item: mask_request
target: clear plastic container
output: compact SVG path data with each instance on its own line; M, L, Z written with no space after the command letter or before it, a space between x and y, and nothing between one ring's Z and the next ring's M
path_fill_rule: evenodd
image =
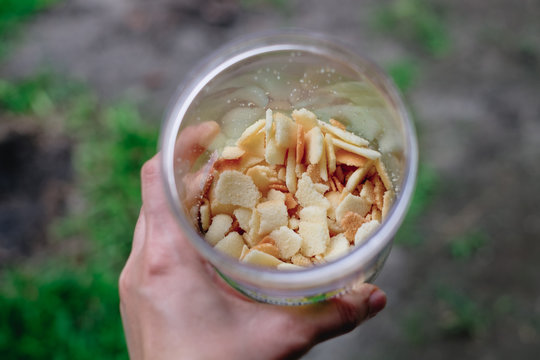
M161 133L161 156L165 190L181 229L195 247L231 286L257 301L286 305L296 305L322 301L344 293L356 283L372 281L381 269L391 249L393 238L403 220L412 196L416 177L418 153L415 130L397 90L385 73L370 61L337 41L324 36L298 32L284 32L254 37L228 45L214 53L195 70L179 89L169 108ZM283 271L247 265L217 251L203 239L190 213L193 203L191 193L202 188L213 152L234 142L248 125L263 117L265 109L270 108L287 113L303 107L315 112L320 120L327 121L332 117L346 124L347 129L369 140L371 146L382 153L382 158L391 176L397 196L391 210L381 225L365 243L335 261L296 271ZM190 163L190 152L178 153L177 141L184 141L179 137L187 127L199 124L211 119L221 125L221 132L195 163Z

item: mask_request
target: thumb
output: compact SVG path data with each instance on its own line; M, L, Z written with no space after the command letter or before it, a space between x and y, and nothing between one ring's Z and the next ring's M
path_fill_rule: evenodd
M374 316L386 306L386 294L375 285L365 283L355 288L350 292L343 296L332 299L326 303L321 305L323 309L318 309L316 316L310 316L311 326L315 333L315 341L316 343L350 332L364 321Z

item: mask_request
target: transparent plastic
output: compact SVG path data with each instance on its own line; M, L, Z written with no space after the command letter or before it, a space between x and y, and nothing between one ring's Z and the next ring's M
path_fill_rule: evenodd
M161 155L164 185L171 207L182 230L202 256L208 260L229 284L246 295L259 301L285 305L296 305L322 301L345 292L357 283L372 281L381 269L391 249L393 238L404 218L413 193L418 161L417 141L414 128L399 94L391 80L372 62L335 40L319 35L297 32L283 32L253 37L228 45L217 51L192 72L173 98L161 132ZM263 116L265 109L270 108L287 113L303 107L313 111L323 121L334 118L346 123L347 129L369 140L371 146L382 153L382 159L390 174L397 195L391 210L381 225L366 242L335 261L296 271L283 271L247 265L217 251L205 241L197 227L189 194L194 189L201 190L209 167L208 163L215 152L235 141L246 127ZM190 154L174 152L184 130L209 120L216 121L221 127L221 133L194 163L189 160Z

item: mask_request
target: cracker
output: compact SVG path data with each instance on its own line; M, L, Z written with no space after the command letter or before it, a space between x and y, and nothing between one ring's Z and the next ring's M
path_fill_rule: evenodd
M240 148L236 146L226 146L223 150L221 154L222 159L232 160L237 159L244 155L246 152L245 150Z
M231 226L227 232L227 234L231 233L232 232L243 232L243 228L242 230L237 219L235 218L233 218L233 222L232 222Z
M251 218L252 212L250 209L244 208L236 208L233 213L241 229L245 231L249 231L249 222Z
M349 212L353 212L363 217L366 215L371 208L371 204L370 204L361 197L350 194L348 194L340 203L338 207L337 207L335 211L336 215L336 219L340 224L345 215Z
M334 236L340 233L343 233L344 230L338 222L334 219L327 219L327 222L330 236Z
M346 130L346 126L337 120L336 120L332 118L330 120L329 118L329 123L333 126L342 130Z
M209 203L207 199L203 199L203 201L199 209L200 217L199 216L200 222L201 230L205 232L207 231L210 225L210 219L211 215L210 211L210 207Z
M320 126L325 132L330 133L335 136L345 141L349 144L355 145L358 147L363 147L368 145L369 143L368 141L352 133L340 128L326 123L321 121L319 121Z
M266 242L268 243L260 243L255 246L251 249L251 251L256 250L266 253L274 257L279 258L280 252L280 250L274 244L270 243Z
M297 184L297 178L295 170L296 170L295 153L295 148L291 147L288 151L287 157L286 170L285 179L286 185L290 193L294 194L296 192Z
M242 260L249 251L250 250L249 247L244 244L240 255L239 258L239 260ZM244 237L243 237L244 239L246 238Z
M258 120L262 122L262 126L258 130L258 131L243 139L239 139L236 143L236 146L252 156L264 159L265 155L265 133L264 126L265 120Z
M328 227L326 223L316 223L312 222L300 221L298 233L302 238L301 253L305 256L309 257L325 253L329 240L329 236Z
M261 197L261 194L250 176L241 173L237 171L228 170L221 173L217 181L215 189L216 199L219 203L227 205L228 204L249 208L253 208L257 203Z
M213 217L210 225L205 235L205 239L213 246L219 241L225 237L225 235L230 228L232 224L233 220L231 216L223 214L219 214Z
M260 239L259 231L260 227L260 221L261 221L259 212L254 209L252 212L251 217L249 223L249 228L248 232L244 234L244 238L249 246L252 247L256 245Z
M336 166L336 170L335 175L339 181L343 184L345 181L345 179L342 167L340 166Z
M377 159L375 162L375 167L378 173L378 174L382 181L387 191L388 190L393 190L393 185L386 168L384 164L381 159Z
M327 213L329 218L331 219L335 219L335 207L336 209L340 202L340 193L335 191L329 191L331 192L327 192L324 196L328 199L330 203L330 207L328 209Z
M291 260L292 264L303 267L307 267L312 266L312 264L311 260L307 257L303 256L302 254L298 253L291 257Z
M270 244L275 245L276 243L274 239L269 235L267 235L261 240L260 241L258 244Z
M217 243L214 247L215 249L220 251L230 256L238 259L241 256L244 245L243 237L236 232L231 232Z
M325 182L328 181L328 175L327 162L326 149L324 143L324 137L323 139L322 156L320 160L319 166L320 174L321 179Z
M269 201L263 202L257 205L256 209L260 216L260 220L259 235L264 235L269 233L273 230L288 224L288 214L287 209L283 201L276 200Z
M334 178L330 178L329 182L330 186L330 190L334 192L338 191L337 190L337 188L333 179Z
M377 220L379 222L383 221L382 220L382 214L381 210L377 208L374 206L372 209L371 213L372 217L373 220Z
M367 179L362 186L360 193L358 194L363 198L372 205L375 201L375 197L374 186L372 182L368 180Z
M285 198L284 202L288 210L290 210L295 209L298 205L297 201L295 200L293 195L290 193L285 193Z
M267 192L271 183L273 179L277 177L277 173L274 170L267 166L261 165L256 165L247 170L246 175L251 176L252 180L257 187L262 193Z
M352 173L348 179L346 184L345 187L348 191L352 193L359 183L361 183L365 178L366 177L369 166L366 166L362 168L359 168Z
M263 157L253 156L251 154L247 153L245 155L240 158L239 171L243 171L256 165L264 161L264 155Z
M394 198L394 193L392 190L388 190L384 193L383 198L383 205L381 211L381 215L382 219L386 218L392 206Z
M279 164L283 165L285 161L285 157L287 148L278 146L275 139L272 137L266 139L265 158L268 164Z
M310 164L318 164L321 160L323 154L324 146L324 138L322 133L319 127L315 127L308 131L305 135L306 145L306 153L308 160Z
M336 167L337 161L336 154L331 135L326 133L325 138L325 147L327 162L328 169L328 173L331 175L336 171Z
M302 237L286 226L283 226L271 232L270 236L275 240L275 244L279 250L279 257L282 259L288 260L299 251L302 243Z
M375 176L372 180L374 184L374 191L375 203L379 209L382 209L383 205L383 201L384 193L386 190L382 181L379 176Z
M358 246L364 243L373 232L378 228L380 224L379 222L375 220L371 220L371 221L364 223L357 231L354 242L355 246Z
M277 179L284 182L286 181L286 168L284 167L280 167L277 173Z
M220 173L224 171L231 170L239 170L241 167L241 160L240 158L234 159L225 159L221 158L216 161L215 161L213 165L213 169Z
M306 173L306 168L304 164L298 164L297 162L296 166L295 171L297 178L300 178L305 171Z
M277 265L277 269L281 271L293 271L302 270L303 268L302 266L296 265L289 263L284 263L286 262Z
M313 182L314 183L318 183L322 182L322 179L320 175L320 169L319 164L310 164L309 166L308 164L306 171L305 171L309 177L310 177Z
M298 187L296 193L296 197L299 204L303 207L312 206L310 205L320 206L327 209L330 205L329 201L321 194L317 191L311 178L305 173L304 173L301 178L298 182Z
M366 147L357 146L336 138L333 138L332 140L335 147L354 153L372 160L378 159L382 155L377 151L373 150Z
M286 185L282 183L273 183L269 185L270 190L271 189L274 189L283 192L288 192L288 189Z
M326 209L321 207L315 206L309 206L304 208L303 208L299 213L301 221L319 223L326 223L327 219L327 213Z
M243 147L246 143L251 141L251 138L255 136L259 131L265 127L265 121L266 120L262 119L257 121L245 129L240 138L236 141L236 145L240 147Z
M301 124L297 124L297 129L296 150L296 163L298 164L302 163L305 147L305 134L303 126Z
M322 254L320 254L313 256L311 259L312 263L316 265L321 265L325 263L326 263L326 261L323 256Z
M330 239L324 258L327 261L332 261L341 257L348 252L350 248L350 244L348 239L342 234L338 234Z
M300 220L296 218L292 217L290 219L289 217L288 227L293 230L294 230L298 229Z
M240 260L245 263L261 266L268 267L275 267L282 263L282 261L273 256L261 251L257 250L251 250Z
M292 117L295 121L295 122L303 127L306 132L311 130L312 128L317 127L318 127L317 117L316 116L313 112L309 111L304 108L298 110L294 110L292 113Z
M344 234L348 241L353 242L355 238L355 235L357 231L364 222L364 217L356 213L349 211L344 216L341 221L341 225L344 230Z
M329 190L329 186L325 184L320 183L316 183L313 185L316 191L323 195Z
M265 129L266 141L268 141L268 139L272 138L274 134L274 127L273 125L274 121L273 117L273 113L271 109L267 109L265 113Z
M281 113L275 113L273 117L275 126L275 138L277 145L284 148L288 148L295 144L296 136L296 126L291 119L287 116Z
M347 166L363 167L368 161L368 159L364 157L354 153L341 149L337 149L335 152L336 162L342 164L349 165Z
M339 179L340 178L334 177L332 177L332 179L336 187L336 189L338 192L342 192L344 188L344 186Z

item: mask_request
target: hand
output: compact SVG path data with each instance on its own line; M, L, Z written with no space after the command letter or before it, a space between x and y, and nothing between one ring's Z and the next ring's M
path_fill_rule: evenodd
M276 359L298 357L320 342L351 331L363 321L383 309L386 303L386 295L374 285L364 283L347 295L319 304L297 307L285 307L258 303L244 297L226 284L196 251L182 233L169 209L163 189L158 155L142 166L142 193L143 203L135 231L131 253L119 279L121 305L120 306L128 348L131 359ZM189 147L201 139L187 142L183 145Z

